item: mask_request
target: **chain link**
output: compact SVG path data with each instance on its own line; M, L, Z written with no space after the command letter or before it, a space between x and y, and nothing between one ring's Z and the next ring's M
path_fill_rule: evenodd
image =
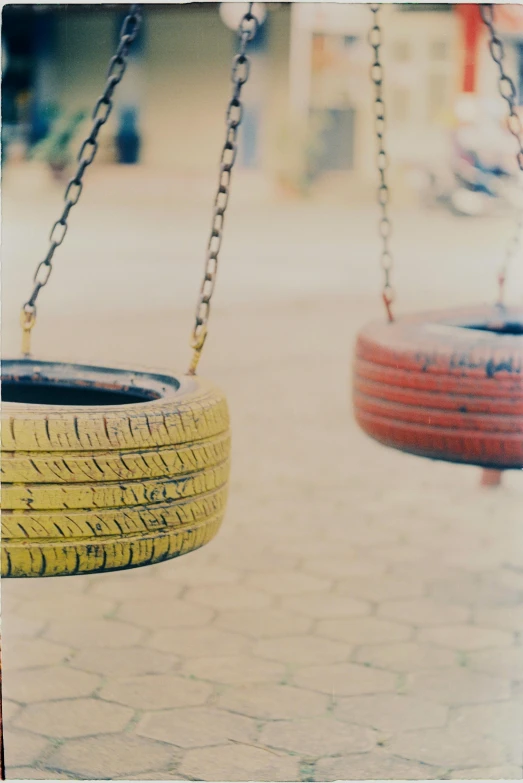
M222 243L225 214L229 199L231 177L237 154L237 138L243 115L243 106L241 102L241 94L242 88L249 78L250 62L246 54L247 44L255 37L258 27L258 21L252 12L254 3L250 2L246 12L239 23L238 34L240 41L237 53L233 60L231 78L233 85L233 93L226 110L226 137L221 156L218 186L214 203L211 230L207 246L204 275L197 304L195 323L192 334L191 344L193 355L188 373L194 376L207 334L211 300L214 291L220 251Z
M492 59L498 67L499 75L498 87L500 95L506 102L508 106L507 126L509 131L516 140L518 147L516 158L519 169L523 173L523 128L520 116L517 111L517 92L515 84L509 75L505 72L504 61L505 54L503 43L497 35L494 25L494 4L479 4L481 17L489 32L489 49ZM504 261L498 274L499 292L499 303L503 304L506 278L510 264L520 249L523 226L523 213L520 211L515 231L508 244Z
M30 354L30 333L36 321L36 302L41 289L48 283L53 268L52 263L55 251L63 242L68 229L67 221L71 210L79 200L83 187L82 178L88 166L92 164L98 149L98 135L101 128L107 121L113 107L113 94L116 87L122 79L126 69L129 50L137 36L142 20L142 4L133 4L121 27L118 49L110 61L105 89L95 105L92 116L93 124L89 134L82 144L77 158L78 166L75 174L68 184L64 196L65 204L61 215L52 228L49 239L50 244L46 257L38 264L33 279L34 285L31 295L22 307L21 320L23 331L22 352L26 355Z
M492 4L479 4L482 19L489 31L490 36L489 47L491 57L498 67L499 73L499 92L502 98L507 102L509 111L507 125L510 132L516 140L518 145L518 150L516 158L519 168L523 173L523 126L517 110L517 92L515 84L509 75L505 72L504 61L505 52L503 44L497 35L494 25L494 8Z
M392 225L388 213L390 194L386 176L388 165L388 157L385 147L385 128L386 124L385 105L383 95L383 67L380 57L380 49L382 45L382 32L378 22L380 4L371 4L370 9L373 14L373 24L368 35L368 41L374 53L374 59L370 71L372 81L375 86L374 112L375 116L375 131L377 139L377 164L379 175L378 201L381 211L381 217L379 223L379 232L382 242L382 248L380 256L380 263L384 276L382 295L389 321L393 322L392 305L395 300L395 293L391 283L391 273L394 264L389 242L392 231Z

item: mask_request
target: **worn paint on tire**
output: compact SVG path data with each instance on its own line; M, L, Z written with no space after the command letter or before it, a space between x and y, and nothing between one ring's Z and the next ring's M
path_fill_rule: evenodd
M523 465L523 308L484 307L407 316L390 323L377 322L365 327L357 337L353 379L353 402L356 420L366 433L383 444L418 456L497 469L521 469Z
M2 408L2 577L33 577L83 574L143 566L179 556L208 543L218 531L225 511L230 463L230 437L227 405L222 392L201 379L149 373L136 373L141 389L154 398L128 404L64 405L4 402ZM82 387L115 390L120 383L135 392L133 372L21 360L2 363L2 378L11 384L73 384L78 377Z

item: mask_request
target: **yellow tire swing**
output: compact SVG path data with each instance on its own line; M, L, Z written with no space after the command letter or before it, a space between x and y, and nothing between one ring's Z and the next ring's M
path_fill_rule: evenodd
M111 571L153 564L188 553L211 541L221 525L226 505L230 457L229 415L224 394L212 384L195 375L206 336L211 299L215 284L223 225L242 114L241 91L250 74L246 46L258 30L250 2L238 28L240 45L232 67L233 94L227 109L227 128L203 279L191 344L194 353L188 372L180 375L32 360L29 341L36 317L36 299L50 277L54 252L64 240L69 212L81 197L83 174L96 155L98 132L110 116L114 89L124 76L129 49L138 34L142 17L142 5L132 5L122 27L118 49L110 63L106 86L94 109L92 130L79 151L77 172L66 188L64 211L52 229L47 257L37 266L32 294L22 309L23 358L2 361L2 577L63 576Z

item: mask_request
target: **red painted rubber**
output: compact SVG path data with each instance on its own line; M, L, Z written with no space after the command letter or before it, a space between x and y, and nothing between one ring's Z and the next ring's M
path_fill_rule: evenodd
M423 457L499 469L523 469L523 308L482 307L473 309L451 310L406 316L393 323L375 322L365 327L358 336L354 363L353 402L357 422L369 436L388 446Z

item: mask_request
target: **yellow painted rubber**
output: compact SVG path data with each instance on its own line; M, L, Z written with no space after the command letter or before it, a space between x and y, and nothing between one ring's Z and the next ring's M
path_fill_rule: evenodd
M151 504L195 496L204 493L221 486L227 481L230 465L226 462L219 466L176 478L145 479L141 481L52 485L54 484L16 484L4 486L2 492L2 507L3 511L14 510L47 510L98 509Z
M225 398L219 390L198 378L174 378L151 375L151 388L165 390L157 399L119 405L41 405L5 402L2 407L2 577L31 577L82 574L143 566L182 555L209 542L219 529L226 506L230 451L229 419ZM72 366L62 365L57 370L59 377ZM93 368L93 377L98 383L100 368ZM139 380L147 387L147 376L142 373ZM82 367L88 377L89 367Z
M0 467L1 483L44 484L67 484L97 482L124 481L184 475L223 463L230 453L230 433L223 433L188 445L120 451L98 451L90 450L74 452L3 452Z
M114 537L78 541L68 540L40 541L37 547L26 543L12 543L2 547L2 577L23 577L68 576L125 569L153 564L180 556L201 547L213 539L219 529L222 519L221 515L193 524L171 529L165 529L145 535Z
M222 487L212 492L193 498L166 503L122 508L91 510L77 510L69 513L52 511L24 512L19 511L3 512L3 530L9 546L13 543L21 543L28 542L32 545L41 540L52 539L61 539L65 541L86 540L95 541L100 537L134 535L141 532L145 535L156 530L167 530L194 523L220 514L224 510L227 494L227 487Z
M13 402L2 406L2 452L43 452L93 450L120 450L152 448L193 443L222 433L228 429L228 412L225 398L211 385L198 379L198 383L190 384L196 387L184 395L176 405L173 401L153 400L149 402L111 407L107 406L70 407L60 406L36 406L16 403L17 411L13 411ZM36 407L48 409L44 411L34 411ZM50 408L60 408L56 412Z

